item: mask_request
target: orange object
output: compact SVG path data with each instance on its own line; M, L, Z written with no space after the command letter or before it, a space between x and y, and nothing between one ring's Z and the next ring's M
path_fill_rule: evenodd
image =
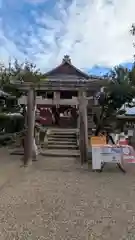
M93 136L92 138L91 136L90 143L92 146L97 145L102 145L100 146L105 145L106 145L107 141L106 140L106 136Z

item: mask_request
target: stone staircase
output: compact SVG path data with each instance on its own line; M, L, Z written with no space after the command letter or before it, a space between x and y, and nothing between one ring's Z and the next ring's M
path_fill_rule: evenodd
M79 150L79 148L77 142L77 130L75 129L62 129L56 128L58 129L49 129L47 133L47 140L46 146L43 152L41 153L44 154L46 156L67 157L77 157L80 155Z

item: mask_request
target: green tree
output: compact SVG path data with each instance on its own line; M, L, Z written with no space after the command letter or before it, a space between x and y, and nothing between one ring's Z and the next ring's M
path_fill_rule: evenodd
M36 88L39 84L42 77L42 75L39 69L36 68L36 65L33 64L27 61L24 62L26 63L19 64L17 60L16 60L13 67L10 72L11 77L13 85L14 86L16 86L16 82L20 82L20 87L22 82L27 83L29 83L29 87L27 93L27 116L24 117L27 119L27 128L26 135L24 143L24 165L28 165L28 164L32 163L32 152L33 144L34 132L35 120L36 96L36 92L35 90ZM22 92L21 92L22 94L24 93Z
M118 67L115 67L108 75L108 83L103 93L100 93L99 97L99 101L100 109L99 114L94 116L94 121L96 125L96 131L95 135L98 135L100 131L104 129L106 125L111 125L116 119L117 114L119 114L123 112L121 109L124 104L131 104L135 94L134 86L131 83L131 78L133 69L132 71L127 71L129 70L120 66Z
M23 62L25 63L19 63L16 59L13 64L10 61L8 67L3 66L1 63L0 68L0 88L5 91L17 97L18 98L25 93L21 89L18 89L19 83L21 87L22 82L27 83L25 82L29 83L29 88L27 92L27 116L25 116L25 119L27 119L27 128L24 147L24 165L27 165L32 162L32 150L34 133L35 119L35 101L36 93L35 89L38 85L43 76L40 71L34 64L27 61Z
M124 104L125 104L130 107L131 107L135 106L135 104L133 100L135 97L135 62L131 70L129 70L121 66L116 67L111 71L107 77L109 78L109 82L107 88L106 86L105 91L104 93L100 95L99 99L100 109L100 113L94 117L95 122L96 126L96 136L104 128L106 124L111 123L113 122L111 121L116 121L116 115L121 113L123 112L121 109ZM130 32L134 37L135 35L135 24L133 24L131 28ZM135 43L133 43L134 48L135 47Z

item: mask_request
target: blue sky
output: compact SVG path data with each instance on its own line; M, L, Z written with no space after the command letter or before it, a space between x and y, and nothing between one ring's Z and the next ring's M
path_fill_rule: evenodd
M115 65L122 64L129 66L133 59L134 50L133 45L134 38L130 35L129 31L131 26L135 21L135 16L134 12L135 6L135 0L20 0L0 0L0 51L1 61L7 64L10 58L12 59L16 58L22 61L25 59L32 61L44 71L46 71L60 63L64 55L67 54L71 55L72 62L75 66L87 72L94 74L102 75Z

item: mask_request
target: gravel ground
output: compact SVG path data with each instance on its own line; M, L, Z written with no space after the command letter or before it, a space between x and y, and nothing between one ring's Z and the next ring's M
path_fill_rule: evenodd
M108 168L102 173L93 173L85 167L81 168L75 160L71 159L47 159L40 157L39 162L34 163L29 169L20 168L18 163L14 168L14 172L8 181L0 191L0 240L75 240L96 240L100 239L113 240L126 239L135 240L135 167L128 167L125 175L115 168Z

